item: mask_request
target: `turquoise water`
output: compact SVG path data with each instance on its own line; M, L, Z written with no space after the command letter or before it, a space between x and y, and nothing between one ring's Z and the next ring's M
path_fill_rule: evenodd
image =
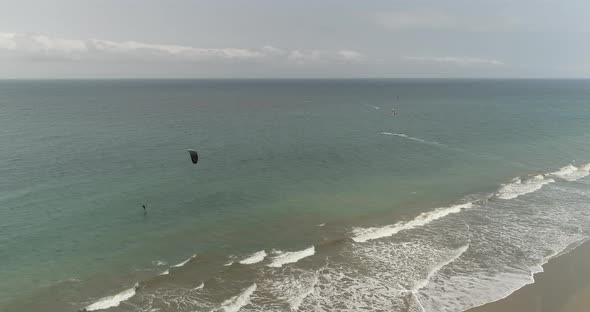
M387 226L439 207L448 207L474 198L488 198L516 177L553 172L571 163L579 170L580 179L554 178L555 182L511 200L498 197L482 206L498 209L496 217L455 213L427 224L468 240L459 242L447 237L437 255L457 263L454 254L480 260L490 256L475 248L478 234L493 232L494 246L526 239L517 235L524 222L502 223L510 238L489 229L474 230L485 218L500 218L507 210L531 221L533 212L517 213L562 197L564 187L581 197L567 205L577 211L555 211L554 203L538 214L565 221L584 221L586 190L583 165L590 161L590 80L127 80L65 81L0 81L0 310L15 311L43 307L45 311L75 311L103 297L117 293L140 281L142 291L113 310L134 311L153 306L166 311L207 310L248 289L249 281L262 276L271 281L277 273L264 271L248 272L224 264L263 249L271 256L273 249L292 251L316 246L314 256L308 258L310 272L319 272L327 255L355 268L388 270L388 265L357 263L360 243L353 240L362 229ZM526 248L516 243L518 257L528 269L543 262L538 255L557 251L588 236L584 223L573 230L558 228L544 231L553 245ZM207 301L197 296L181 307L157 302L178 289L188 289L210 280L220 285L205 288ZM411 226L390 237L406 241L395 249L397 253L415 255L409 245L428 235L428 231L413 236ZM304 296L300 310L335 309L337 302L318 298L318 288L312 296ZM196 258L183 274L171 274L166 281L157 276L172 264L179 263L197 253ZM423 264L429 286L444 277L430 271L439 264ZM278 301L279 295L266 295L265 283L258 281L254 295ZM431 305L433 311L462 310L450 300L447 306ZM188 148L199 150L200 162L193 166L187 152ZM266 310L265 301L248 303L243 309ZM408 259L386 258L395 270ZM461 215L461 229L444 223ZM497 265L495 277L514 272ZM520 287L524 279L511 278L510 289ZM367 300L368 307L379 308L383 302ZM369 240L369 244L386 242L389 236ZM325 282L333 286L347 283L335 279ZM144 215L141 205L146 204L148 213Z

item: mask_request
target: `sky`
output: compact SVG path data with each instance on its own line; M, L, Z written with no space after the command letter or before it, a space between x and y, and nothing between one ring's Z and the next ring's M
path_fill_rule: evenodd
M55 78L490 78L590 78L590 0L424 0L399 1L365 0L304 0L292 1L270 0L50 0L0 0L0 79Z

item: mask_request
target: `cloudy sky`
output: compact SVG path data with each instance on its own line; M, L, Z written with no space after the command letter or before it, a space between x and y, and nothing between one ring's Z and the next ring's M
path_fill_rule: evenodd
M0 0L0 78L208 78L226 78L379 77L590 77L590 0L412 0L408 1L352 0L306 0L290 1L268 0L51 0Z

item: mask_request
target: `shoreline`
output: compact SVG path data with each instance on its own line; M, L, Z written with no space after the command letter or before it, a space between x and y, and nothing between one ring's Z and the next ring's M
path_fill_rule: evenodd
M590 239L572 250L547 262L543 267L543 271L534 275L534 283L526 285L504 298L484 305L466 310L466 312L579 312L590 311Z

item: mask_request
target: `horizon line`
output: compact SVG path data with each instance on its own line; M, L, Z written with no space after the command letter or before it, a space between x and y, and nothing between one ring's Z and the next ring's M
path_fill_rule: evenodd
M590 77L97 77L93 78L87 77L40 77L34 78L0 78L0 81L55 80L590 80Z

